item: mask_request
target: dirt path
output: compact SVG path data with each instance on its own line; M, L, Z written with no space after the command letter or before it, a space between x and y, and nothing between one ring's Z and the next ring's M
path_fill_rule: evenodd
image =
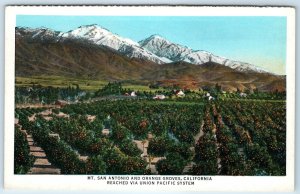
M200 137L202 137L204 134L203 129L204 121L203 121L200 128L199 132L194 136L194 141L195 139L194 144L195 146Z
M52 165L47 158L45 151L39 146L34 142L32 135L28 134L26 130L23 130L21 124L20 126L19 123L19 119L15 119L15 124L19 125L21 129L24 133L25 132L28 143L30 150L30 155L34 156L35 157L35 161L32 167L28 172L27 174L61 174L61 170ZM28 117L29 121L31 122L35 121L36 117L37 114L42 116L43 118L47 120L51 120L53 118L48 115L54 114L53 113L51 108L45 110L38 113L34 113L33 115ZM85 162L88 160L88 156L78 154L79 159ZM62 117L67 118L70 116L59 111L59 114L55 114L59 117ZM53 133L48 135L51 136L59 138L59 134Z
M61 174L61 173L60 169L53 166L48 160L46 154L42 148L37 145L36 144L33 139L32 135L28 134L26 130L22 129L22 127L23 126L19 125L19 120L17 119L15 119L15 124L17 124L20 126L20 130L24 132L26 135L26 136L30 151L30 155L34 156L35 158L34 164L33 165L30 169L27 174ZM31 121L31 122L35 120L35 115L37 114L34 114L30 117L28 117L29 121Z
M143 153L142 152L141 156L148 164L146 168L150 169L152 174L158 174L158 172L156 168L156 164L159 160L166 159L165 157L154 157L149 156L147 150L149 143L149 141L147 140L142 141L138 140L133 140L134 144L135 142L137 146ZM149 162L149 157L150 157L150 161Z
M60 174L60 169L59 169L55 167L49 162L45 153L43 149L35 144L35 143L31 135L27 134L27 139L30 149L30 154L34 156L36 159L34 163L32 168L29 170L28 174Z

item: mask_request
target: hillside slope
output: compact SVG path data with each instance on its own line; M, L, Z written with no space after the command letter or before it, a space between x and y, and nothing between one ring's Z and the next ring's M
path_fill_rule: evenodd
M55 39L33 39L27 36L17 35L15 44L16 48L15 59L15 69L16 76L27 77L33 76L50 75L112 81L134 81L141 84L158 83L162 85L178 85L195 89L203 86L210 85L221 84L224 89L233 91L237 88L241 89L250 88L256 88L267 91L285 90L285 77L267 73L249 72L241 72L220 64L212 62L208 62L201 65L196 65L182 61L178 62L168 63L163 65L147 60L126 57L117 51L107 47L94 45L87 41L75 40L56 41Z

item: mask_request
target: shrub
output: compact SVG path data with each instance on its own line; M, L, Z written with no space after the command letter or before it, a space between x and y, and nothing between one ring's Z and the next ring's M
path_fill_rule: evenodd
M23 131L22 133L18 127L15 127L14 146L14 173L17 174L26 174L34 163L34 157L30 155L30 152L28 142L26 138L26 135Z

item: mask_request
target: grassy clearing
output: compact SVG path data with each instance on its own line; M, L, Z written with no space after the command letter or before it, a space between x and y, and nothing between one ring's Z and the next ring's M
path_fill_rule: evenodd
M144 85L136 85L123 83L125 84L122 85L123 89L130 89L136 91L144 91L151 92L149 91L153 92L160 91L164 91L164 89L150 89L148 86Z
M108 81L96 80L92 80L80 78L81 79L74 78L70 78L58 76L34 76L32 77L16 77L16 86L32 86L33 82L35 84L39 84L43 86L62 87L66 87L70 85L72 86L73 85L78 84L81 89L91 91L95 91L103 87L108 84ZM148 91L146 92L153 91L151 92L163 90L161 89L151 89L146 85L141 85L128 83L124 82L126 83L122 84L124 89L130 89L136 91Z
M89 90L93 91L97 90L107 84L109 82L105 81L93 80L83 79L69 78L57 76L35 76L33 77L16 77L16 86L32 86L33 82L35 84L39 84L43 86L62 87L66 87L70 85L74 85L78 84L81 89L85 90Z

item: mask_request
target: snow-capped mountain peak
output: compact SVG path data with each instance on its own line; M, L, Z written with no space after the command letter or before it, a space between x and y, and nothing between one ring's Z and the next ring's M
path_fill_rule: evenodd
M107 29L103 28L100 26L93 24L94 25L89 25L81 26L76 29L70 31L66 33L64 33L64 36L67 37L69 35L71 35L75 37L91 37L95 38L97 35L104 34L102 35L110 33Z
M18 27L16 29L16 36L26 36L35 40L58 42L73 39L87 40L89 43L107 47L113 49L130 58L135 58L152 61L158 64L170 63L179 61L183 61L197 65L201 65L210 62L212 62L220 64L242 72L251 72L270 73L251 64L228 59L227 58L218 56L206 51L200 50L194 50L185 46L171 42L159 34L154 34L145 39L138 42L138 43L130 39L122 37L97 24L90 25L84 25L67 32L58 32L44 27L33 29L34 28Z
M105 28L95 24L91 25L81 26L73 30L62 34L61 36L65 39L71 38L76 39L84 39L89 41L97 45L105 46L113 49L131 58L136 58L149 60L159 64L162 64L170 61L166 59L159 57L145 49L140 47L138 43L130 39L122 37L116 34L111 32Z
M51 29L45 27L37 28L19 27L17 27L16 30L16 35L19 36L25 36L29 37L34 40L48 41L57 42L59 38L58 39L60 32L51 30Z
M143 40L139 41L140 46L152 52L160 57L164 57L169 59L172 61L176 61L180 59L181 57L186 55L192 52L192 50L190 48L173 43L159 35L155 34L156 35L151 35L151 36Z
M102 27L94 24L95 25L91 25L81 26L76 29L63 34L62 37L67 38L81 38L87 39L99 45L103 45L108 46L114 49L118 50L123 44L139 46L137 45L139 44L129 39L121 37L118 35L111 32L105 28Z
M217 56L209 52L201 50L194 50L182 45L174 43L166 39L159 35L154 34L143 40L139 41L140 46L146 49L160 57L163 57L175 62L179 61L183 61L197 65L201 65L205 63L212 62L227 66L233 69L240 71L246 72L251 71L263 73L268 72L264 70L248 63L241 62L228 59L223 57Z
M159 41L160 39L160 41L169 42L168 40L161 35L159 34L154 34L150 36L145 40L151 41L149 40L155 40Z

